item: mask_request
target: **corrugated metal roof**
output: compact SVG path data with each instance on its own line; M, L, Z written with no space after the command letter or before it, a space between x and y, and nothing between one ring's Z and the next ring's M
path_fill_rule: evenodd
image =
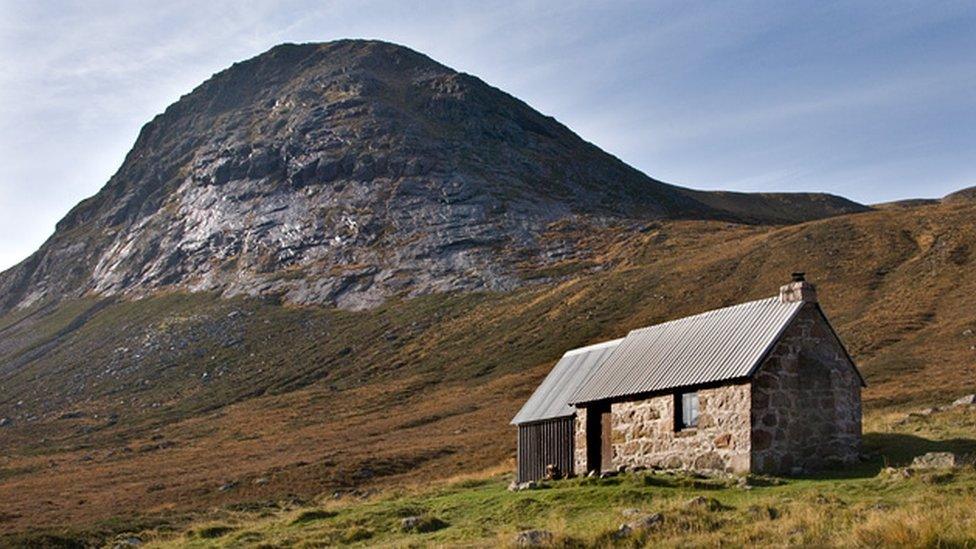
M568 400L572 403L585 402L734 379L748 377L805 303L801 302L783 303L776 297L741 304L632 331L626 336L613 353Z
M520 424L575 415L575 407L569 404L569 398L599 365L608 357L623 339L619 339L572 350L565 353L512 420L511 424Z

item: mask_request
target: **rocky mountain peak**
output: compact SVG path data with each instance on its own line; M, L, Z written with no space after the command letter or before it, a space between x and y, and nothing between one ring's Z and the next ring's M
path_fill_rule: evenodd
M78 295L140 295L168 287L225 294L273 295L294 303L325 303L353 309L374 306L390 296L461 290L503 290L525 283L515 266L522 264L544 265L587 255L577 237L597 228L667 217L716 218L760 222L791 220L782 203L767 209L768 198L736 195L733 208L723 208L730 200L654 181L578 137L565 126L474 77L457 72L407 48L377 41L344 40L321 44L284 44L214 75L146 125L119 170L98 194L80 203L58 225L53 237L28 260L0 275L0 310ZM810 217L854 210L859 206L837 198L801 214ZM558 237L545 236L558 224Z

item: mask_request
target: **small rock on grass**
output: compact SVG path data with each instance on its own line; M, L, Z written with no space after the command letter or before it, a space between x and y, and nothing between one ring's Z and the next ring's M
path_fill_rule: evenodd
M423 533L432 532L447 527L447 523L435 517L429 516L410 516L402 519L400 527L401 531Z
M633 529L627 524L621 524L617 531L613 532L612 539L617 540L621 540L628 537L633 533Z
M725 509L725 506L720 502L714 498L702 496L697 496L686 502L686 507L704 509L710 511L717 511Z
M954 468L961 465L959 457L950 452L930 452L923 455L915 457L912 463L912 468L923 469L943 469Z
M519 483L514 481L508 485L508 491L518 491L531 490L539 488L538 483L534 481L530 481Z
M926 408L916 411L910 412L909 416L922 417L929 416L938 411L938 408Z
M550 545L553 540L553 535L551 532L544 530L527 530L518 533L516 536L514 541L516 546L521 547L536 547Z
M663 522L664 518L661 513L656 513L647 515L640 518L627 524L633 531L641 531L655 528Z
M911 478L914 473L913 469L909 468L903 468L887 467L882 470L882 474L887 477L894 477Z
M136 547L143 545L143 540L137 536L133 535L122 535L117 537L112 545L112 549L122 549Z
M976 394L970 394L964 396L957 399L953 402L952 406L956 407L963 406L969 406L976 405Z
M613 533L612 538L618 540L626 538L636 532L643 532L651 530L659 526L664 521L662 513L656 513L644 516L636 520L627 523L621 524L617 531Z

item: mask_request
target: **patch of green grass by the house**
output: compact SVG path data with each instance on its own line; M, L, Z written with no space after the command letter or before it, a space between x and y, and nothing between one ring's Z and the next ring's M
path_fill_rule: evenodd
M448 545L502 546L511 544L519 530L540 529L552 532L556 546L624 545L739 545L772 544L891 546L976 546L976 474L967 469L950 475L920 474L908 478L889 474L842 480L806 479L760 482L746 490L733 481L705 480L676 474L641 472L608 479L576 479L543 483L540 489L514 493L505 490L510 474L497 475L476 481L457 482L418 493L391 493L370 501L342 500L328 504L331 510L310 516L308 509L253 521L241 516L239 522L197 527L178 537L156 542L158 546L216 547L356 544L366 546ZM649 530L625 536L616 534L620 525L654 513L661 513L664 521ZM413 517L434 517L442 526L429 532L404 530L403 519ZM708 505L690 503L699 495L716 500Z

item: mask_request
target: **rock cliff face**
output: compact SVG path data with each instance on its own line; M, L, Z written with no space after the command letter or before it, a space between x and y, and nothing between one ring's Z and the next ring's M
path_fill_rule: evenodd
M609 225L627 226L654 218L715 218L736 221L782 223L854 211L864 207L830 196L714 194L692 191L655 181L579 138L566 127L474 77L451 70L412 50L379 41L341 41L323 44L282 45L215 75L145 126L120 169L98 194L80 203L58 224L56 232L32 257L0 276L0 310L84 294L138 295L170 287L227 294L274 295L295 303L325 303L353 309L370 307L391 296L458 290L504 290L522 284L516 264L544 265L586 255L576 238Z

